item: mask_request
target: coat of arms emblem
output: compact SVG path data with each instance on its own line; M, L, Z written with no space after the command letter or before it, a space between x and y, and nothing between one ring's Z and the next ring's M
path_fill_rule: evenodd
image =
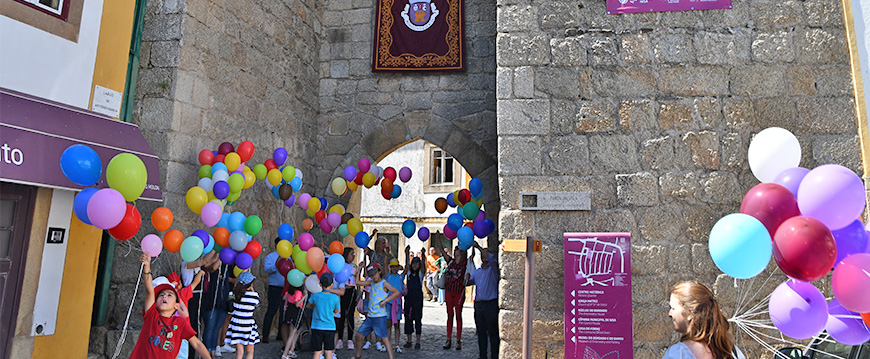
M429 0L409 0L409 4L406 4L401 14L407 27L414 31L423 31L431 27L439 13L439 11L435 5Z

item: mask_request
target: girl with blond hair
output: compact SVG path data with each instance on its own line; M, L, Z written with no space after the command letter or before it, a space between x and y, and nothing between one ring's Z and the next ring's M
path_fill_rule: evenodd
M681 334L680 342L669 347L662 359L745 359L743 353L734 345L734 341L730 332L730 326L720 307L718 302L710 289L699 283L692 281L686 281L673 286L670 297L670 310L668 315L672 320L674 330Z

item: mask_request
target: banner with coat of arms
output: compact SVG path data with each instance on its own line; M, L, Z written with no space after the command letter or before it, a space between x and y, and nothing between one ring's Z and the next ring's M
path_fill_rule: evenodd
M377 0L375 32L372 69L376 72L407 71L465 71L465 65L463 0Z

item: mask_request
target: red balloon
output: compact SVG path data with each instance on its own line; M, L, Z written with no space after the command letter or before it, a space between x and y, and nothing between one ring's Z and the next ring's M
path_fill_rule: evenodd
M471 198L470 191L466 189L463 189L459 191L458 198L461 203L463 205L468 202Z
M386 193L388 194L392 193L392 192L394 188L394 182L391 178L386 177L381 181L381 185L382 193Z
M860 315L864 322L867 326L870 326L870 312L866 313L861 313Z
M469 222L465 222L464 225L466 227L472 228L473 230L474 226L474 223L470 221Z
M362 171L358 172L353 182L357 184L358 185L362 185L363 183L362 178L364 174Z
M213 160L214 156L213 152L207 149L204 149L199 153L198 157L199 163L202 165L211 165Z
M265 167L266 165L267 170L278 168L279 167L275 164L273 159L269 158L264 163Z
M773 252L776 263L785 274L793 278L809 282L820 278L827 274L833 267L836 259L836 243L830 230L820 221L812 217L798 216L784 221L777 230L773 240Z
M314 218L317 223L319 223L328 216L324 210L318 210L315 214Z
M741 213L750 215L762 222L768 230L772 238L776 233L777 228L785 221L800 214L795 196L786 187L773 183L762 183L755 186L747 192L743 199L740 210Z
M382 191L381 193L384 199L389 200L393 199L390 192Z
M212 165L216 163L223 163L225 158L225 155L223 154L217 154L219 155L214 156L213 160Z
M235 152L235 150L232 144L228 142L224 142L220 144L218 149L218 153L222 155L225 155L231 152Z
M286 258L280 258L280 256L276 262L276 267L278 271L281 275L286 277L288 272L295 268L292 261Z
M384 170L383 175L385 178L389 178L391 181L395 181L396 177L397 179L397 174L396 170L392 167L388 167Z
M248 254L253 258L257 258L260 254L262 251L262 245L257 241L253 240L249 242L248 243L246 247L245 246L244 252Z
M126 241L135 235L138 231L141 225L141 219L140 212L131 204L127 203L126 212L124 217L118 225L108 230L108 232L115 238L119 240Z
M240 143L237 148L237 153L240 157L242 162L246 162L251 159L254 153L254 146L251 142L246 140Z

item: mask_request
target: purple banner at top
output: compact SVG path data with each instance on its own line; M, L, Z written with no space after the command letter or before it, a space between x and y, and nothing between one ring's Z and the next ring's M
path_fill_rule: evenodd
M162 201L162 195L160 189L159 160L136 125L114 120L103 115L0 88L0 179L6 181L41 186L74 190L80 190L86 187L75 184L64 176L60 167L60 157L64 150L74 144L84 144L95 150L102 162L102 175L95 187L107 188L105 173L107 164L115 155L126 152L136 155L144 162L148 175L146 187L140 199Z
M632 297L630 253L630 233L564 233L565 302L565 358L616 359L629 359L633 357Z
M703 10L716 9L731 9L732 5L732 0L606 0L607 12L609 14L637 13L648 12L681 11Z

